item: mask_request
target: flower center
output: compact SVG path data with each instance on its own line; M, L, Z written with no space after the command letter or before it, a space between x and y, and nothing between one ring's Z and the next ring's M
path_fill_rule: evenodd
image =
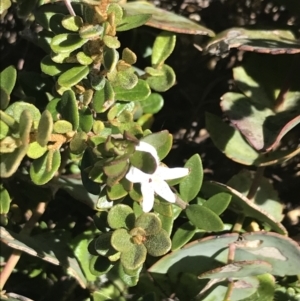
M132 235L132 239L133 243L137 244L139 245L144 243L145 240L146 242L146 234L145 230L139 227L135 227L137 228L133 228L130 232L131 237Z

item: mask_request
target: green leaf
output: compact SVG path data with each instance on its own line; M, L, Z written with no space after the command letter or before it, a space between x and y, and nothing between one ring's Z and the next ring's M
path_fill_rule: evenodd
M99 229L102 232L106 232L107 230L107 218L108 212L106 211L100 211L95 214L93 218L94 224L98 230Z
M0 14L1 14L7 10L11 5L11 1L9 0L3 0L2 2L1 0L0 7Z
M115 49L119 48L121 46L120 42L116 36L105 35L103 38L103 41L106 46L110 48Z
M262 231L260 232L246 233L241 236L245 239L245 243L237 243L237 247L235 253L235 261L254 260L261 260L270 263L272 267L271 273L277 276L296 275L299 273L300 263L300 247L295 241L288 237L272 232L266 232Z
M80 234L73 239L71 243L73 247L74 253L75 256L84 274L87 281L95 281L96 277L91 273L89 268L90 260L90 256L87 250L90 239L93 237L94 233L91 231L87 231Z
M119 24L117 26L116 30L119 31L126 31L134 28L139 27L146 23L151 17L151 15L149 14L144 14L128 15L126 10L126 12L125 17L123 14L123 17Z
M93 59L89 56L87 55L83 52L78 52L76 55L76 57L78 61L81 65L89 65L93 63Z
M11 94L16 82L17 74L16 70L14 66L9 66L0 73L0 87L1 91L0 108L1 110L5 110L9 103L10 98L10 94ZM3 90L5 93L1 94ZM2 97L2 96L6 96L7 97Z
M215 231L215 232L223 230L224 226L222 221L217 214L216 214L211 210L203 206L195 204L191 205L189 205L186 209L186 214L189 219L197 228L202 229L209 231Z
M126 63L131 65L136 63L137 59L137 57L135 53L127 47L123 49L122 54L122 61L123 59Z
M144 13L145 14L150 14L150 18L146 21L146 25L165 30L179 33L197 35L206 35L213 36L215 35L213 31L200 25L200 24L194 22L189 19L174 13L156 7L151 3L144 1L135 1L133 2L128 2L122 5L126 9L126 13L131 15Z
M230 296L231 300L248 301L256 301L261 300L270 301L274 299L266 299L260 298L263 296L256 294L260 284L258 280L258 276L252 276L250 277L245 277L238 279L234 281L233 289ZM207 287L199 296L203 301L207 301L217 299L221 296L225 296L228 289L228 281L220 279L214 279L207 283ZM210 289L210 283L214 285Z
M213 142L217 148L221 151L229 158L236 162L246 165L253 165L259 157L259 153L254 150L243 138L239 131L233 127L225 123L218 117L209 113L206 113L206 126ZM220 134L220 128L222 128L222 134Z
M100 276L106 274L113 266L108 258L101 256L91 256L90 261L89 269L91 273L95 276Z
M42 59L40 66L41 66L42 73L43 72L48 75L53 76L55 76L70 69L72 67L77 65L68 63L65 64L59 63L54 62L50 56L49 54Z
M132 244L130 248L130 249L127 250L121 253L120 259L121 263L125 269L132 270L138 269L144 263L146 259L147 251L146 247L143 244L139 245Z
M110 3L107 8L107 13L110 14L108 13L113 13L114 15L115 20L115 24L119 24L121 22L123 15L123 10L121 6L119 4L115 3Z
M96 160L96 156L95 156L90 148L87 148L84 153L81 162L81 177L82 183L85 189L90 193L98 196L100 193L100 186L99 184L94 182L90 179L89 178L88 174L85 170L94 164L94 160Z
M79 66L71 68L60 75L58 79L58 84L63 87L67 87L68 88L74 86L87 76L89 72L89 70L88 66Z
M137 219L135 223L135 227L138 227L144 229L147 236L150 235L154 235L158 233L161 229L161 222L159 218L153 213L142 213Z
M13 175L16 171L20 164L22 160L25 156L29 145L22 145L16 149L11 153L5 154L0 154L0 171L1 177L6 178L7 178Z
M263 274L265 275L258 275L257 277L259 281L259 285L256 294L258 298L261 298L261 300L274 300L275 284L275 279L272 275L268 274Z
M127 172L129 165L128 161L124 157L124 160L116 161L110 161L108 165L104 165L103 168L104 173L112 180L110 182L115 184L116 183L120 181L125 175Z
M208 279L229 278L231 277L236 278L241 278L251 276L259 275L271 272L272 268L271 264L267 262L259 260L251 260L247 261L235 261L231 263L206 272L201 274L198 278L201 279L210 278Z
M221 215L226 209L230 203L231 199L232 198L230 194L220 192L222 193L218 193L209 198L206 202L204 202L203 206L211 210L218 215Z
M158 154L159 159L161 160L165 158L170 151L172 147L173 140L173 136L166 130L148 135L147 136L142 138L141 141L145 142L153 146L156 150Z
M81 17L77 16L65 16L61 23L62 23L62 25L65 29L76 32L79 31L80 27L84 26L83 25L83 21Z
M139 79L137 83L134 87L130 89L126 89L120 86L116 86L114 87L115 97L117 100L124 101L142 101L148 97L150 95L151 91L147 82L141 79Z
M132 237L128 232L126 229L121 228L114 231L111 238L111 243L112 245L117 251L122 252L126 252L130 250L133 245L132 241Z
M79 111L79 129L87 133L91 131L93 124L94 121L92 113L89 107L82 107Z
M230 233L224 235L207 237L201 240L194 241L188 244L183 248L163 257L154 264L148 271L151 273L164 274L168 273L170 280L178 280L177 275L183 273L190 273L196 275L203 273L211 269L212 266L219 265L223 263L226 264L228 257L228 245L238 240L239 235L236 233ZM201 262L201 264L195 264L195 262Z
M109 81L105 79L105 84L103 88L102 89L95 92L92 102L94 110L98 113L99 113L103 112L107 110L109 106L113 104L115 99L115 94L113 89Z
M287 231L281 223L275 220L276 219L267 212L258 206L252 201L248 199L242 194L236 190L228 186L221 183L211 181L209 182L205 182L202 187L201 191L205 196L209 197L219 192L223 192L230 193L232 196L231 202L229 208L230 209L238 213L240 213L246 216L252 217L262 222L266 223L274 230L286 236Z
M157 66L164 63L165 60L170 56L174 49L176 41L176 35L166 31L164 31L159 34L156 38L153 46L151 59L151 63L153 66Z
M63 33L65 34L61 34L54 36L51 42L50 46L52 50L56 53L69 53L79 48L85 44L88 40L82 38L77 34Z
M5 89L0 86L0 110L1 108L5 109L9 104L10 99L10 95L7 93Z
M43 147L46 146L49 140L53 130L53 121L51 113L47 110L45 110L42 114L39 123L37 131L37 135L36 139L39 144Z
M184 201L188 202L195 198L200 190L203 180L203 169L201 159L199 155L195 154L185 163L184 167L189 169L189 174L180 182L179 187L180 195Z
M120 204L113 206L111 210L109 211L107 221L110 227L113 229L123 228L130 229L134 226L135 220L135 216L132 209L129 206L121 204Z
M163 229L162 228L159 232L153 235L150 235L146 237L146 242L145 240L144 244L147 249L147 253L152 256L156 257L161 256L167 253L171 248L171 241L167 232Z
M155 90L159 92L164 92L171 88L175 83L176 79L176 76L174 70L169 66L165 64L164 64L160 66L158 66L160 72L161 70L162 74L163 75L153 76L148 76L146 80L150 87Z
M70 178L63 178L61 177L57 179L57 183L60 185L61 189L65 190L68 193L75 199L79 201L88 206L94 210L97 210L97 204L99 197L100 190L100 186L95 183L94 183L99 192L98 193L97 195L92 194L87 191L86 187L82 185L83 183L82 178L81 180Z
M41 116L40 112L34 105L21 101L17 101L19 102L15 102L11 105L5 110L5 113L9 115L15 119L15 121L19 122L20 121L20 117L23 111L26 110L30 111L31 115L32 115L33 121L34 129L37 129L38 124ZM1 119L4 121L6 120Z
M114 200L119 200L123 198L128 194L128 190L124 184L123 180L110 186L108 185L106 187L107 195L109 199L109 200L113 201ZM110 184L109 181L111 179L108 179L107 183Z
M300 48L299 43L292 32L288 30L269 30L265 29L261 30L240 28L232 28L221 32L217 34L214 38L210 40L203 50L208 53L220 55L223 53L219 50L222 49L221 45L225 43L227 49L237 48L243 51L252 51L264 53L279 54L290 53L300 53Z
M30 134L33 122L32 116L30 111L29 110L25 110L21 113L19 123L19 132L21 140L23 145L28 145L30 140Z
M72 90L68 90L63 93L60 103L60 110L63 118L70 122L72 124L73 130L77 131L79 124L79 117L77 100L76 99L75 94Z
M9 131L10 130L8 125L4 122L1 119L0 122L0 140L4 138L8 135Z
M157 164L155 159L150 153L141 151L135 151L133 155L130 158L130 163L135 167L139 169L145 173L149 174L153 174L155 171L157 167Z
M40 157L47 151L47 147L46 146L42 147L37 141L30 143L29 147L27 151L27 156L32 159L36 159Z
M269 151L275 148L286 133L296 126L300 121L300 110L297 104L299 99L300 93L298 89L298 81L297 79L300 75L300 69L295 67L290 69L294 64L293 58L289 55L275 56L261 55L250 53L241 66L233 69L233 74L238 87L244 94L239 93L229 92L223 95L221 103L221 107L230 120L241 133L252 147L259 151ZM290 72L294 73L289 79L289 88L281 101L277 99L282 88L283 82L282 77L285 73L287 77ZM270 71L269 66L277 65L276 69ZM254 64L261 66L261 71L254 67Z
M151 93L147 98L140 102L141 107L144 113L155 114L159 112L162 108L164 104L164 100L163 98L160 94L156 93Z
M117 251L112 247L111 243L111 239L113 232L110 232L106 233L102 233L96 238L94 243L95 249L99 255L103 256L108 257L117 253Z
M71 123L65 120L59 120L55 122L53 128L54 132L60 134L65 134L71 132L73 129L73 127Z
M2 186L4 185L0 185L0 214L7 214L9 211L11 199L9 194L7 190Z
M182 224L176 231L172 239L172 251L174 251L181 248L183 246L189 241L190 241L196 232L197 228L192 224L189 222L185 222L187 223Z
M170 236L172 232L174 220L175 220L177 216L176 215L173 211L174 205L166 202L161 198L158 196L155 197L154 210L155 212L161 221L161 228L165 230L169 235Z
M50 22L49 23L51 31L56 34L64 34L66 31L64 27L62 25L62 21L64 17L64 14L58 13L56 14L55 14L50 18Z
M131 270L133 269L127 269L121 264L117 264L118 271L118 275L116 277L120 278L125 284L126 286L131 287L137 285L138 282L140 277L139 276L143 266L142 265L137 269ZM129 275L128 271L130 271L130 274L132 275Z
M256 192L251 199L254 203L256 205L269 214L273 217L275 221L280 222L283 218L283 205L281 202L277 192L274 188L270 182L268 178L262 177L259 184ZM238 174L234 176L228 181L227 185L240 192L245 196L247 196L251 186L254 178L254 174L247 170L241 170Z
M97 24L93 25L88 25L84 27L81 28L79 32L80 37L84 39L96 39L100 37L103 33L104 29L103 26L99 25L100 24Z
M106 70L107 68L108 72L110 72L114 70L116 67L117 63L119 59L119 54L117 50L104 46L103 51L103 64Z
M37 257L49 263L56 265L60 265L66 268L67 274L75 278L78 282L82 288L86 288L86 280L83 274L77 261L74 256L69 250L66 246L66 241L70 239L60 231L53 232L49 232L29 237L28 235L17 234L2 227L0 228L1 234L0 240L11 248L24 252L32 256Z
M43 156L33 161L32 165L30 167L30 176L33 182L38 185L42 185L46 183L51 180L57 171L60 165L61 161L61 157L59 149L54 151L50 151L46 152Z
M130 67L123 70L118 71L115 78L114 79L114 86L125 89L126 90L132 90L138 83L138 78L133 68Z
M86 142L88 138L87 134L84 132L77 132L72 139L70 143L70 149L72 153L78 155L83 153L87 146Z

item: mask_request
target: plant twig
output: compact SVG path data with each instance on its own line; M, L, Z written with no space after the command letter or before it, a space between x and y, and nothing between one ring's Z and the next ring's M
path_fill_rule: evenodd
M4 289L3 288L20 258L22 253L22 251L17 250L13 250L13 251L0 274L0 291ZM46 202L40 202L30 218L26 223L20 233L21 234L29 235L38 221L45 211L47 204Z
M232 281L230 281L228 285L228 287L225 295L223 301L229 301L233 291L234 286L234 282Z
M259 188L264 172L265 168L264 166L257 168L255 175L248 193L247 196L248 199L252 201L253 201L254 198L258 188ZM241 231L245 218L245 215L241 213L238 217L236 222L231 232L238 233Z
M71 0L63 0L65 5L67 8L70 14L70 15L75 16L76 16L75 12L71 4Z

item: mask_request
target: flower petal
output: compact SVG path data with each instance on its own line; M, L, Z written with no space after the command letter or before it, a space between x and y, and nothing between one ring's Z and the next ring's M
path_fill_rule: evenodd
M142 207L144 212L149 212L153 208L154 202L154 191L153 187L151 183L148 183L142 182L141 187L141 191L143 196Z
M159 178L156 178L156 177L152 179L152 186L155 192L160 196L167 201L171 203L175 203L176 199L175 195L172 191L167 183Z
M157 152L155 148L151 145L145 142L141 141L140 140L139 145L137 145L135 149L139 151L147 152L151 154L154 158L156 161L157 165L159 164L159 160Z
M148 183L150 178L149 176L150 175L143 172L137 168L131 166L127 174L126 175L126 179L133 183L140 183L144 182Z
M163 180L168 180L175 179L187 176L189 172L189 169L187 168L170 168L162 166L159 166L156 171L155 173L155 177L157 177Z

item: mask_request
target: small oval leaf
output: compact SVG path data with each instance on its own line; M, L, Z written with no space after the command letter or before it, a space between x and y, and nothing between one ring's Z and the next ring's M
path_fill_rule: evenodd
M67 88L71 87L75 85L87 76L89 72L89 70L88 66L79 66L68 69L66 72L65 72L60 75L58 79L58 84L63 87L67 87Z
M180 182L179 187L180 195L184 201L188 202L195 198L200 190L201 186L202 186L203 176L203 171L202 162L200 156L197 154L195 154L186 162L184 166L185 168L189 168L189 174Z
M176 35L166 31L165 31L161 33L156 37L156 38L153 46L151 60L152 65L155 66L162 64L170 55L174 49L176 41Z
M52 133L53 127L53 119L51 113L47 110L46 110L42 113L41 118L38 127L37 131L37 135L36 139L39 144L43 147L46 146L49 140Z
M61 161L61 157L59 149L54 151L49 151L46 153L41 157L33 161L33 162L30 168L30 176L33 182L38 185L42 185L46 183L52 179L54 175L57 171L60 165Z
M221 219L214 212L207 208L203 206L195 204L191 205L189 205L186 209L186 214L189 219L197 228L202 229L209 231L222 231L224 226Z
M176 79L176 76L174 70L169 66L165 64L164 64L158 68L161 68L159 69L162 73L162 75L154 76L149 76L146 80L150 87L155 90L159 92L164 92L171 88L175 83Z
M54 36L51 42L50 46L52 50L56 53L69 53L79 48L85 44L88 40L82 38L77 34L63 33L65 34L61 34Z

